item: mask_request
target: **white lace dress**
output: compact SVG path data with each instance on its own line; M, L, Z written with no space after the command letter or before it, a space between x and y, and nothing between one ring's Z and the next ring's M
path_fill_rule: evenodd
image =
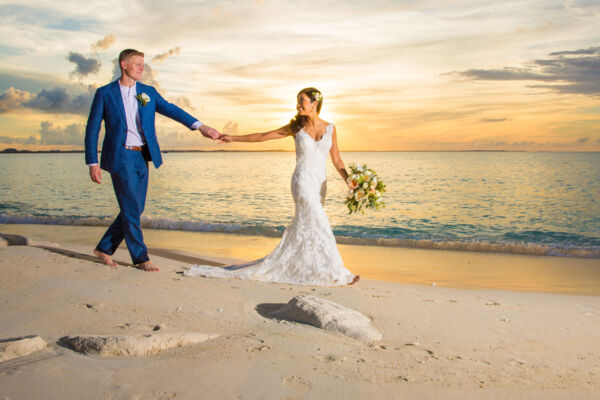
M270 254L263 258L246 264L223 267L195 265L183 273L187 276L200 276L224 278L235 278L304 285L331 286L345 285L353 281L354 275L343 266L343 262L337 249L336 242L327 217L322 206L326 192L326 163L328 154L332 144L333 124L330 124L320 140L316 141L302 129L295 136L296 166L291 182L292 193L295 205L295 214L289 226L285 229L280 243Z

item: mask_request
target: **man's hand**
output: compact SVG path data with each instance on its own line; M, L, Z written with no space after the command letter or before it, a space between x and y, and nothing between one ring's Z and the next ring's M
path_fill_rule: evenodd
M99 165L92 165L90 166L89 167L89 173L92 181L96 183L101 184L102 176L101 170Z
M198 130L202 133L202 135L206 137L211 139L216 140L221 138L221 135L217 130L206 125L201 125Z

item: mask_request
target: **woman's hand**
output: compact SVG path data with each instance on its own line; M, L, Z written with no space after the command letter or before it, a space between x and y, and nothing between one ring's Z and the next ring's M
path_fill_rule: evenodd
M352 180L352 177L350 176L348 176L346 180L346 183L348 187L350 190L354 190L358 188L358 184L356 181Z

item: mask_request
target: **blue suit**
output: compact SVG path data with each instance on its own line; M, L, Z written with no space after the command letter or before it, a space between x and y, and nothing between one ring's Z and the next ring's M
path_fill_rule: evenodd
M85 141L85 164L98 164L98 138L102 120L105 126L105 135L102 147L100 167L110 173L118 203L121 211L98 244L97 249L111 256L125 238L133 263L138 264L148 260L147 249L144 243L141 228L141 215L144 209L148 182L148 161L152 161L157 169L163 163L155 129L155 113L157 112L181 123L190 128L198 120L176 106L164 100L152 86L136 83L137 94L146 94L151 100L144 105L138 104L138 110L141 122L141 129L146 142L143 152L126 149L127 127L124 105L118 80L97 89L92 104L86 128Z

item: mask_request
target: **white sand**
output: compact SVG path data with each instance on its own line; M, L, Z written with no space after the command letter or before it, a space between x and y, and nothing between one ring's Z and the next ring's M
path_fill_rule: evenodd
M46 243L47 249L29 246L0 247L0 339L38 334L49 344L47 348L30 355L0 363L0 399L231 399L301 399L352 399L375 398L441 399L600 399L600 297L527 292L461 289L411 285L363 279L352 287L320 288L231 280L183 277L179 273L188 263L154 256L152 260L162 268L160 273L148 273L126 266L107 268L89 259L92 248L75 242ZM350 307L371 318L373 326L384 335L382 340L370 345L333 332L306 325L271 319L258 312L275 304L283 304L300 293L308 293ZM159 324L162 332L202 332L220 335L212 340L146 357L100 357L79 354L57 343L62 336L85 334L108 335L137 335L151 332ZM114 258L128 263L128 252L120 249ZM440 252L422 252L434 261ZM81 227L79 235L89 235L89 228ZM53 227L58 234L63 227Z

